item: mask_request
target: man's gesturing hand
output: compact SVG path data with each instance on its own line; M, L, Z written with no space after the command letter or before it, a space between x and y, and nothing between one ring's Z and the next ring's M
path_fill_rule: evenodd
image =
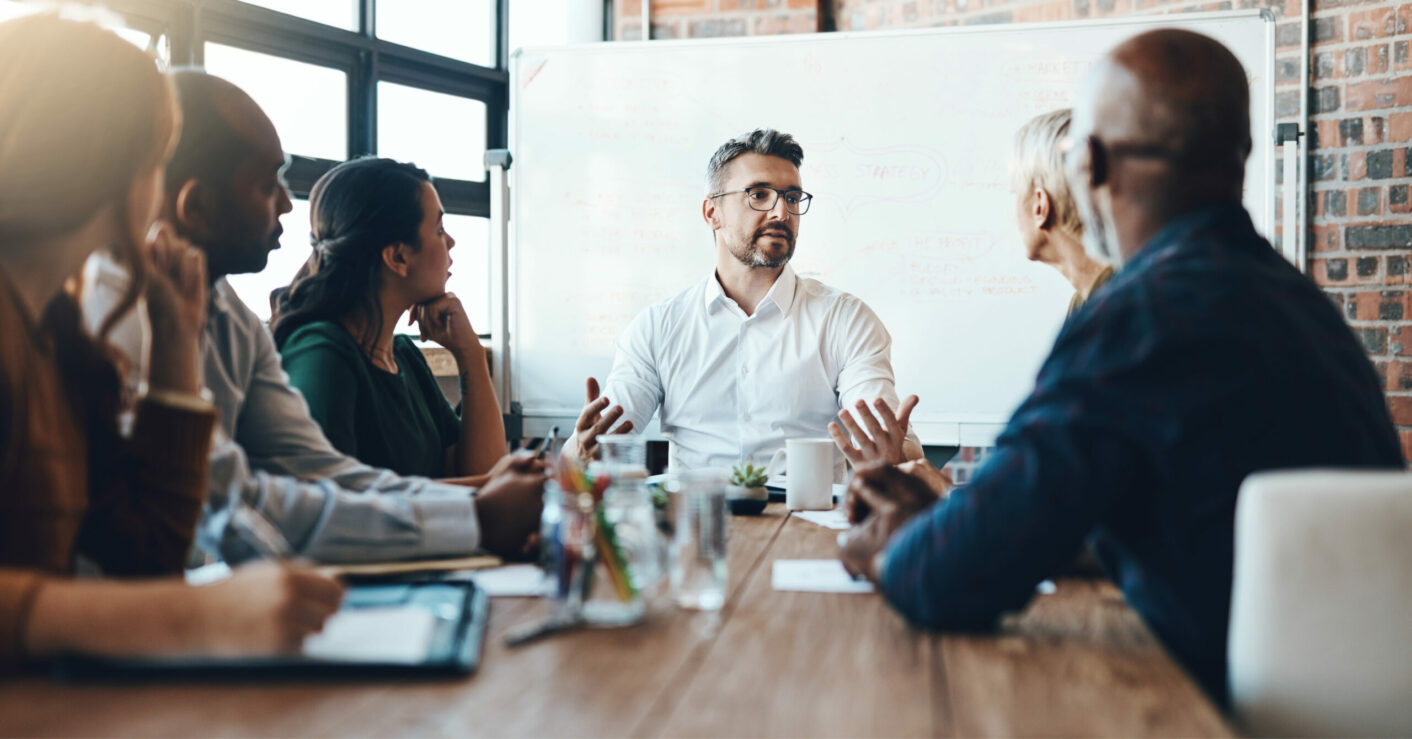
M613 425L624 415L624 408L615 405L609 408L610 399L601 395L597 379L589 377L586 383L586 403L576 423L576 444L580 459L585 462L596 457L598 452L597 438L604 433L623 434L631 432L634 428L632 420L625 421L613 429Z

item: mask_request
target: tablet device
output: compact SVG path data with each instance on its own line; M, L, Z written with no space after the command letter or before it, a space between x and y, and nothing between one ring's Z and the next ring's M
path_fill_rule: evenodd
M56 677L71 679L98 679L114 677L154 678L195 676L272 679L305 677L350 678L394 675L463 676L475 671L481 655L489 607L487 595L471 581L448 581L423 577L412 579L385 579L349 584L341 610L330 619L321 633L307 640L302 654L272 657L228 658L206 657L110 659L72 656L55 662Z

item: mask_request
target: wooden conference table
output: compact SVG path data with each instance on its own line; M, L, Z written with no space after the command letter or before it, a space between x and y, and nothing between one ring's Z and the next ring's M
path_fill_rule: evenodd
M502 644L506 630L541 614L545 604L533 599L495 598L481 668L469 680L433 681L62 685L35 678L0 683L0 736L410 736L517 735L542 736L969 736L994 735L1099 736L1230 736L1233 729L1161 647L1111 584L1063 579L1054 594L1038 596L1024 614L1006 617L997 633L981 635L931 635L908 628L878 596L773 591L769 563L778 558L834 557L836 532L791 516L777 503L759 517L733 517L729 544L731 595L720 614L696 614L662 607L638 628L560 634L511 651Z

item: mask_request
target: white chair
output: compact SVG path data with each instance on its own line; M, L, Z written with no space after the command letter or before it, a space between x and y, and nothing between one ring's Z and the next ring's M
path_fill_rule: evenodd
M1242 484L1236 515L1234 582L1228 645L1230 688L1234 708L1245 729L1256 735L1412 736L1412 474L1398 471L1303 470L1254 474Z

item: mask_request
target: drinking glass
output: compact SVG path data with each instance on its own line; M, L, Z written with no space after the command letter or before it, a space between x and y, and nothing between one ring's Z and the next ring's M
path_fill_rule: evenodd
M668 488L673 524L669 573L672 597L679 607L696 610L719 610L725 602L728 582L727 549L729 519L726 502L728 475L725 470L710 469L688 471L675 475Z

